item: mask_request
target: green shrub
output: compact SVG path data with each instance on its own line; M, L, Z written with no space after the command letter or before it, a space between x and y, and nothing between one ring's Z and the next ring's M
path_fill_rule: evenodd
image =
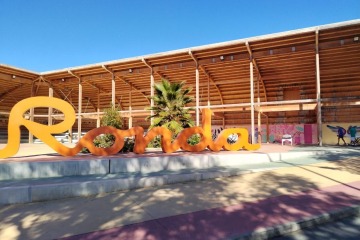
M121 110L117 108L112 105L110 105L110 107L106 109L104 109L104 114L102 118L101 119L101 126L110 126L114 127L118 129L121 129L123 125L123 120L119 112L117 111ZM115 140L115 136L111 134L101 134L94 139L94 145L97 147L102 148L106 148L110 147L114 144Z
M101 148L106 148L110 147L114 144L115 140L115 137L113 135L109 134L102 134L98 136L93 141L95 146Z
M126 138L124 141L124 145L120 152L125 153L129 152L133 152L133 147L134 149L135 142L134 138Z
M193 146L199 143L201 139L201 138L200 134L194 134L188 138L187 141L188 144Z
M83 147L80 152L81 153L89 153L91 152L87 149L89 148Z
M121 129L123 125L123 120L119 112L117 112L121 110L120 109L111 105L109 108L105 109L104 110L104 114L102 118L101 119L101 126L110 126L114 127L118 129Z
M104 109L104 114L102 118L101 119L101 126L110 126L114 127L118 129L121 129L123 125L123 120L119 112L117 111L121 110L111 105L108 109ZM101 134L94 139L93 143L95 147L103 148L107 148L112 146L115 142L115 136L111 134ZM119 151L121 152L125 152L132 151L134 145L133 140L130 140L126 139L124 145L123 149ZM80 151L83 153L89 153L89 149L85 148Z
M160 136L156 136L156 137L152 139L149 143L147 147L150 148L160 148L161 146L161 138Z
M187 143L192 146L198 144L200 142L201 138L202 137L198 134L194 134L188 138ZM152 148L160 148L161 146L161 136L156 136L148 145L147 147ZM174 137L173 137L172 141L176 138Z

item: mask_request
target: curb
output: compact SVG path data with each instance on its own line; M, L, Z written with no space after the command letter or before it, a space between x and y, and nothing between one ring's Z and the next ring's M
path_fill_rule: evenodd
M259 229L252 232L243 234L240 236L235 236L228 239L235 240L261 240L270 239L275 237L279 237L290 233L298 231L302 229L310 228L338 220L348 217L355 216L360 216L360 205L352 205L354 206L347 207L337 210L315 216L304 218L298 221L282 224L267 228Z

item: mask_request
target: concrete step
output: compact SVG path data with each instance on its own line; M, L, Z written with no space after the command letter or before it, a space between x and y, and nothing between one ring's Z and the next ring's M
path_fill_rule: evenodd
M69 159L60 161L55 159L51 161L9 162L0 164L0 174L2 181L0 181L0 205L44 201L74 197L82 197L138 188L151 187L182 182L199 181L208 179L233 176L283 167L288 167L292 164L310 164L319 162L319 157L323 156L324 151L312 152L259 153L244 153L232 152L191 154L181 153L169 155L158 154L136 157L135 153L132 157L101 159L88 155L82 160Z
M162 171L148 174L134 173L110 174L102 175L82 176L54 178L32 179L13 181L4 181L0 182L0 205L35 202L75 197L82 197L103 194L118 191L149 187L153 187L182 182L197 181L221 177L228 177L253 172L249 170L234 169L223 169L215 168L204 170L186 170L173 172L169 171Z
M217 153L209 152L196 153L180 152L169 154L162 154L158 152L150 152L141 155L132 153L120 154L109 157L99 157L88 154L80 154L74 158L68 157L63 157L56 154L50 154L45 156L35 156L31 158L21 157L14 159L6 159L0 162L0 181L5 180L13 180L37 178L43 178L60 177L109 174L126 173L140 173L145 174L163 171L174 171L190 169L207 169L215 167L229 167L242 165L274 162L302 158L316 158L325 154L327 151L313 151L291 152L269 153L249 153L245 152L221 152Z

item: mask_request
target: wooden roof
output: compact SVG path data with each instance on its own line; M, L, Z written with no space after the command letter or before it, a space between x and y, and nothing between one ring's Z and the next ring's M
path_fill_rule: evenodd
M214 111L219 112L214 120L216 124L222 124L222 119L217 116L225 116L226 126L250 124L250 55L254 64L255 86L255 99L260 98L262 112L267 115L270 123L316 123L316 31L318 35L323 122L360 122L360 19L339 23L261 36L161 53L45 72L36 73L0 64L0 113L7 113L19 100L32 96L48 96L50 84L54 90L54 96L70 102L77 111L80 79L82 83L82 112L97 112L98 95L100 97L99 108L102 110L110 105L112 96L112 73L114 74L116 86L115 93L116 103L124 110L128 110L130 105L130 88L132 110L144 110L149 104L151 66L155 82L165 78L171 81L184 81L193 88L192 93L195 99L195 75L196 63L199 67L200 79L199 97L200 106L215 105ZM138 116L138 124L143 124L144 116Z

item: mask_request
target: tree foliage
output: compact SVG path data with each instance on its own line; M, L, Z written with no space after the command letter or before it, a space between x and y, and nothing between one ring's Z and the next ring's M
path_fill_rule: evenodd
M104 114L102 118L101 117L100 125L103 126L110 126L114 127L118 129L121 129L123 125L123 120L119 112L120 109L117 108L111 105L109 106L111 107L104 109ZM109 134L103 134L97 137L96 137L94 141L94 145L97 147L105 148L109 147L113 145L115 141L115 137L113 135Z
M154 111L154 114L148 117L147 116L147 120L153 118L153 123L150 127L150 129L159 126L166 127L176 135L185 128L194 126L194 123L189 112L190 109L185 109L185 106L193 101L192 97L188 96L192 89L190 88L183 89L185 84L185 81L178 83L176 82L172 83L165 79L162 79L161 83L155 84L154 87L155 93L152 99L154 100L154 106L147 109Z
M101 119L101 126L110 126L114 127L118 129L121 129L123 125L123 120L119 112L120 109L115 107L111 105L109 108L104 109L104 114L102 118Z

